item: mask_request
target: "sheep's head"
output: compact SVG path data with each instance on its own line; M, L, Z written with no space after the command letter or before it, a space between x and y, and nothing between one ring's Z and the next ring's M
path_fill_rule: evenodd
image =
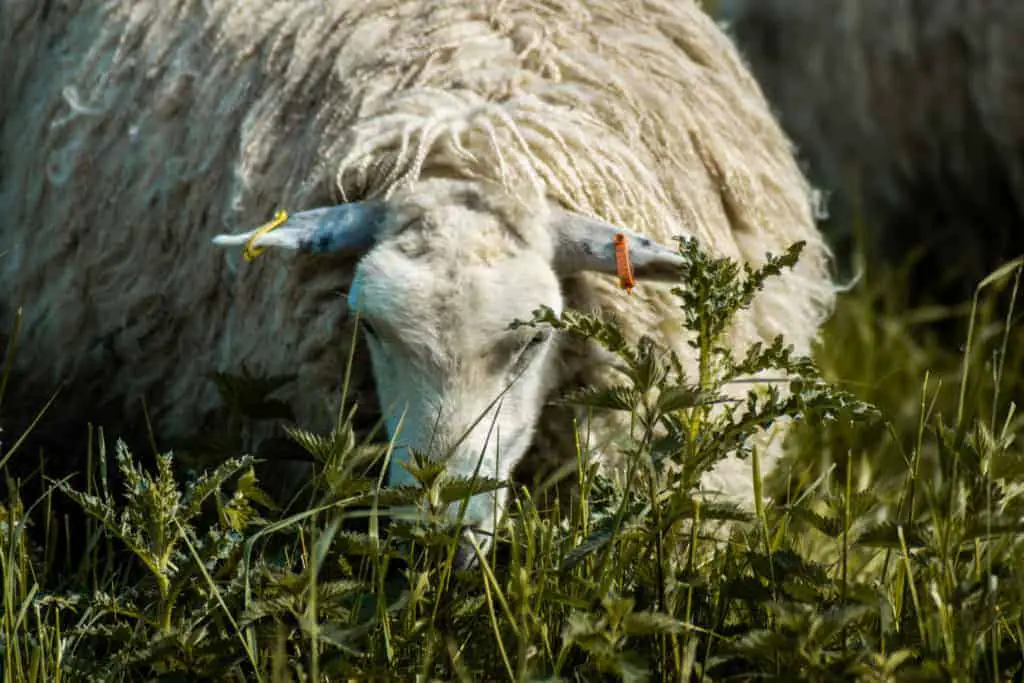
M682 261L675 251L622 228L543 205L532 210L502 195L484 193L472 182L447 180L422 182L384 201L356 202L304 212L290 217L283 225L254 239L255 247L275 246L313 253L353 251L361 253L349 295L350 310L358 314L368 342L377 392L394 447L389 474L390 485L413 483L406 466L410 448L447 460L448 471L455 476L482 476L506 479L529 448L555 372L556 344L552 329L510 328L512 321L530 319L534 310L545 305L560 314L563 306L560 278L584 270L616 274L614 238L618 232L629 235L634 274L640 279L674 278ZM504 489L472 497L464 511L455 503L449 512L477 533L484 547L505 504ZM214 238L217 244L242 244L254 236L255 232Z

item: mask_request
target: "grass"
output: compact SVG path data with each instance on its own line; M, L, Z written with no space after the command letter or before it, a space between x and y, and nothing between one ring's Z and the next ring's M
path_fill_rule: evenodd
M842 300L811 363L777 342L735 359L715 344L731 318L775 274L793 264L798 248L756 272L708 258L692 245L680 247L691 262L680 297L680 324L692 332L702 360L697 377L685 377L674 358L646 339L631 345L610 322L572 313L557 318L544 310L522 324L551 325L592 339L615 353L623 370L620 386L588 389L565 399L575 404L628 413L634 428L621 447L629 465L614 478L601 477L581 453L576 474L580 495L554 503L520 491L497 543L469 570L454 569L456 530L440 512L442 505L501 482L452 480L434 462L413 464L420 487L381 490L375 468L385 447L358 439L346 404L332 434L291 433L319 466L301 502L281 510L264 494L246 448L205 467L162 453L151 468L98 428L82 446L85 477L49 482L48 494L29 503L14 495L0 507L0 570L3 580L0 644L4 681L61 681L636 680L957 680L1018 680L1024 670L1024 462L1018 437L1024 424L1014 409L1024 383L1024 346L1013 335L1020 263L1009 264L980 285L962 348L954 354L919 325L929 311L906 311L896 297L903 284L897 272L872 272ZM758 433L783 419L796 421L787 461L771 476L752 513L693 495L700 473L733 451L759 465ZM218 377L238 445L249 415L274 414L272 392L284 379ZM789 392L761 391L739 405L722 400L721 389L728 380L766 369L794 377ZM61 496L84 512L84 556L58 572L64 549L53 504ZM408 503L428 513L426 522L386 524L383 511ZM119 474L113 483L104 474L111 458Z

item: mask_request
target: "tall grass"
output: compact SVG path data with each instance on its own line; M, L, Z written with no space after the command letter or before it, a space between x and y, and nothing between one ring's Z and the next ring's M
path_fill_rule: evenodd
M122 442L110 444L99 429L81 446L88 473L83 491L62 480L28 509L15 494L0 507L3 681L297 680L1008 680L1024 672L1023 467L1014 399L1020 395L1024 346L1012 337L1021 264L1009 264L979 286L962 351L954 355L920 332L913 314L892 306L893 273L872 274L843 300L814 361L797 357L780 341L736 359L715 344L733 315L798 255L798 248L755 271L713 259L688 242L680 247L690 263L680 295L679 324L692 332L701 357L699 376L687 377L673 356L646 338L630 344L610 322L570 311L559 318L544 310L523 325L547 325L590 338L614 353L622 372L619 386L581 391L564 400L591 408L625 412L634 426L622 445L626 466L613 477L601 476L581 446L576 475L578 495L550 500L519 490L495 544L468 570L453 564L458 529L442 511L446 504L502 482L449 479L441 465L420 460L411 466L420 486L382 490L376 467L388 448L358 438L347 404L332 434L290 433L317 465L302 504L281 509L261 490L252 456L241 451L202 467L165 454L145 469ZM752 512L695 495L701 473L732 452L748 458L758 470L762 431L783 419L796 421L787 462L769 479ZM53 571L60 522L51 510L54 495L73 501L90 520L86 550L75 571ZM789 373L788 391L755 391L740 405L724 400L722 388L732 380L765 370ZM276 382L220 377L225 402L252 406L267 402ZM426 520L388 523L385 512L391 505L417 505ZM990 305L990 290L1009 292L1009 312ZM110 457L120 473L115 485L104 477ZM231 423L241 433L250 417Z

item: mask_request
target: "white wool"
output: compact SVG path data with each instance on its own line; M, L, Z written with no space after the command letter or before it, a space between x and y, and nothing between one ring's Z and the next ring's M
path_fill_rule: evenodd
M691 233L715 253L755 263L801 239L808 242L800 267L772 283L731 331L729 342L738 349L780 334L805 353L833 302L826 247L812 219L811 193L759 89L728 40L690 0L496 0L453 3L446 0L268 0L172 0L70 3L58 26L31 9L3 30L0 58L14 76L0 89L0 153L16 161L0 192L0 208L12 227L0 237L0 263L0 282L9 294L0 311L0 325L8 322L13 304L27 308L20 369L26 383L45 387L61 380L115 397L145 397L159 429L166 434L188 432L208 414L216 396L203 374L215 368L299 375L286 397L304 427L328 426L352 335L344 294L352 277L352 259L268 254L252 264L232 264L208 238L260 224L279 206L293 211L348 200L389 197L427 177L457 177L501 187L528 207L544 196L566 208L631 228L669 245L672 234ZM614 314L632 336L646 332L694 362L677 324L677 302L661 287L643 285L629 297L607 275L583 274L565 281L566 305ZM585 353L563 357L563 385L608 380L608 368ZM360 363L353 379L362 405L372 404L372 377ZM547 408L540 418L537 452L559 424ZM749 482L729 473L722 485L748 496Z

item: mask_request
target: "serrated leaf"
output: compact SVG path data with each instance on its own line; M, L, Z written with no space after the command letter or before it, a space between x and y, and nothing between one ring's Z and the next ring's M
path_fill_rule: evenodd
M878 494L872 490L853 492L850 501L850 510L851 518L855 520L864 516L875 509L879 506Z
M640 392L628 386L616 386L608 388L600 388L590 387L571 392L559 402L565 404L586 407L630 412L634 410L640 401Z
M434 460L427 457L423 454L413 450L411 459L401 463L402 467L412 476L415 481L427 487L431 486L435 482L447 473L447 465L445 461L441 459Z
M348 531L339 531L334 538L334 543L339 550L345 554L362 555L373 555L381 552L382 541L368 534Z
M417 485L404 485L393 487L376 489L367 493L352 497L346 503L352 507L375 505L379 507L397 507L414 506L425 496L425 489Z
M786 581L792 577L821 584L827 582L827 574L822 567L806 561L799 554L787 549L782 549L772 553L770 557L758 552L748 552L747 557L756 575L766 579L778 581Z
M293 615L302 609L298 596L287 594L283 594L276 596L253 601L240 617L238 625L244 628L251 625L260 620L280 615Z
M447 504L458 501L462 501L474 495L495 491L507 487L506 483L496 479L485 477L460 477L446 480L440 487L439 496L441 504Z
M286 427L285 430L290 438L312 456L317 462L324 463L339 461L354 450L356 446L356 440L352 430L347 428L333 430L325 436L293 427Z
M324 601L333 600L347 596L353 593L369 590L369 588L365 582L354 580L337 580L333 581L319 583L317 589L319 598Z
M279 510L280 508L275 502L269 494L259 487L258 480L252 467L249 467L242 475L238 481L236 490L248 499L253 501L271 510Z
M685 623L667 614L656 612L632 612L623 618L623 629L627 635L640 636L666 634L679 634L686 630Z
M470 596L465 599L458 602L453 609L452 614L456 617L466 618L479 613L485 608L487 603L486 596L482 593L475 596Z
M348 644L364 633L365 629L360 627L348 628L332 623L318 623L315 630L311 628L307 618L302 617L299 621L305 634L309 636L315 632L318 640L337 648L349 656L357 658L364 655L364 651L360 647Z
M755 519L753 514L744 510L734 503L710 501L700 501L700 522L734 522L747 523ZM671 503L662 512L663 529L683 519L693 519L697 509L693 498L680 496L673 499Z
M617 536L613 518L610 518L593 531L577 546L569 551L564 558L560 566L561 571L569 571L584 559L598 552L611 542Z
M822 592L818 587L799 581L791 581L785 583L782 589L785 595L792 600L796 602L810 604L819 604L823 599Z
M660 412L665 413L705 405L708 401L709 395L696 386L678 385L661 389L658 396L656 407Z
M665 364L661 361L660 354L650 337L642 336L638 342L635 356L629 375L632 379L635 388L641 392L645 392L659 385L665 380L667 371Z
M729 649L750 659L773 662L779 652L783 652L790 649L791 644L788 638L781 634L773 631L755 630L742 635L734 641Z
M203 472L186 490L182 498L181 520L185 521L190 520L198 514L204 501L224 484L227 480L246 467L250 467L254 459L250 456L244 456L223 462L211 471Z
M889 520L870 527L857 536L857 544L872 547L881 547L897 549L902 548L899 536L899 530L902 526L904 538L908 549L915 549L927 547L928 543L926 529L916 525L899 525Z
M819 531L832 538L837 538L843 534L843 521L833 517L826 517L804 507L792 507L787 510L793 517L809 524Z

